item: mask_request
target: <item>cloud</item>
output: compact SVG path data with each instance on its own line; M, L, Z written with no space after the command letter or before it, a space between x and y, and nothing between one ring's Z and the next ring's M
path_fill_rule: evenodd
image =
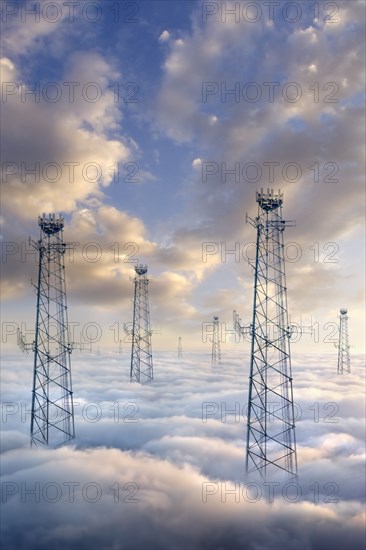
M40 15L39 5L35 4L27 0L23 5L19 5L3 4L1 10L4 24L3 46L5 53L9 52L13 55L19 56L29 53L29 51L39 51L44 45L49 36L53 34L53 40L56 41L56 36L63 33L63 27L67 14L67 10L62 10L62 2L58 10L53 6L53 12L47 9L44 14ZM58 3L54 1L54 5Z
M132 155L132 149L127 143L107 137L107 130L115 127L120 119L120 112L114 101L113 92L106 87L114 74L111 68L98 54L75 54L65 81L72 82L75 76L79 89L72 101L63 87L61 100L56 103L44 101L36 102L30 97L23 101L21 87L15 90L13 94L7 97L3 113L7 135L3 143L3 197L8 214L30 219L38 216L41 203L43 211L62 211L66 213L73 211L79 202L87 199L92 196L101 198L103 194L102 189L113 181L113 166L119 163L128 161ZM93 66L93 80L103 96L95 103L88 102L86 94L82 97L84 85L90 82L85 66ZM18 77L16 66L7 64L7 69L13 73L12 81L17 82ZM31 139L36 134L37 139Z
M169 40L170 36L170 35L169 31L165 30L164 30L159 37L159 42L167 42Z
M29 403L31 378L30 357L21 363L16 357L5 358L3 373L3 445L2 452L3 524L3 541L7 548L20 547L36 548L113 547L123 538L128 548L142 548L153 544L153 548L229 548L304 550L311 548L322 549L326 543L340 550L348 539L357 550L363 545L362 515L363 505L363 445L361 381L363 370L362 356L353 357L353 374L336 378L334 357L316 354L301 356L293 350L293 369L297 422L297 439L299 466L298 499L289 485L274 486L274 503L268 504L268 486L258 501L248 487L244 472L246 405L249 361L248 350L229 352L222 346L222 363L216 370L210 366L209 342L207 352L194 354L184 349L183 359L178 362L174 353L154 353L155 380L148 386L129 384L129 349L121 355L73 354L72 360L77 439L72 446L56 450L28 449ZM22 499L26 489L34 489L38 482L41 502L35 503L31 493ZM138 503L121 502L137 487ZM73 481L74 502L70 502L70 485ZM116 487L120 488L120 501L115 503ZM101 498L94 504L89 501L98 496L98 490ZM12 401L19 405L19 411L8 403ZM27 512L19 515L19 506Z
M223 242L231 250L237 242L245 244L255 239L252 228L244 224L245 212L256 215L255 190L264 187L284 189L284 218L296 220L296 227L286 230L286 242L295 242L302 252L302 259L287 266L288 285L292 314L296 316L311 310L320 317L331 308L336 308L336 296L347 293L350 284L355 289L354 296L348 299L357 310L357 294L363 285L351 257L346 259L347 250L357 250L363 222L363 213L359 199L362 194L364 154L363 110L357 98L363 94L364 65L361 48L364 38L364 28L357 23L361 4L342 2L339 8L340 22L336 25L313 25L305 17L299 25L279 26L274 25L235 23L233 18L210 17L202 26L199 12L194 14L191 29L185 32L182 45L171 44L164 65L164 73L154 120L156 126L181 145L194 144L195 153L184 215L186 224L185 239L194 242L197 238L197 218L201 226L201 241ZM244 261L227 267L227 273L243 277ZM295 89L286 85L293 82L302 96L295 103L286 99ZM312 248L318 245L322 250L320 260L314 258ZM269 86L263 83L274 83L273 101L269 101ZM179 243L182 232L176 232L172 237L173 242ZM249 100L257 88L260 99L254 102ZM268 172L270 163L278 163L272 175ZM298 167L298 177L289 169L290 165ZM314 82L318 82L320 95L315 95ZM334 259L327 256L333 245ZM223 93L237 88L238 93ZM218 287L212 289L213 300ZM245 87L250 82L255 84L250 88ZM213 173L206 172L208 164Z
M121 243L136 242L141 256L156 279L159 273L170 273L165 289L159 289L159 303L170 318L181 315L183 307L187 306L184 321L196 322L199 304L214 304L229 287L234 290L232 305L226 299L227 313L234 307L247 308L249 292L252 297L252 273L245 262L223 262L220 251L203 262L202 248L208 241L232 249L236 243L245 244L254 240L253 230L244 223L245 211L255 215L255 189L260 186L285 188L284 216L296 220L296 226L286 231L286 239L297 243L303 252L299 263L288 264L289 297L294 319L313 308L315 317L328 320L330 311L337 311L336 297L351 286L355 290L347 305L361 319L357 309L362 286L358 279L360 271L353 267L351 244L359 238L362 216L359 199L362 183L363 133L361 111L356 98L362 88L361 40L354 41L355 33L361 36L362 31L356 22L361 7L342 3L340 25L313 25L307 20L281 28L259 24L237 25L229 17L225 23L218 17L209 18L207 24L201 25L198 12L193 12L191 29L183 32L180 41L169 40L164 55L160 91L155 99L154 129L178 144L189 143L188 172L180 191L181 207L151 238L149 220L144 220L144 237L140 232L141 223L136 225L136 237L123 238ZM125 69L107 54L85 49L65 55L59 67L59 82L63 91L63 99L57 103L22 101L22 88L9 95L3 111L7 134L3 154L5 162L16 163L15 174L11 164L4 184L3 200L9 214L4 225L6 241L21 242L25 234L33 233L32 224L40 211L62 211L70 216L79 209L88 210L91 218L99 219L101 204L112 202L115 191L115 168L143 155L141 147L126 131L126 107L116 101L116 84ZM112 248L116 238L97 222L84 237L108 249L100 263L76 262L68 289L75 289L74 298L100 310L103 294L109 306L127 305L130 286L120 284L128 280L134 266L114 262ZM249 81L261 83L263 98L257 103L221 97L221 86L242 85ZM11 299L22 296L34 266L23 264L21 274L9 258L6 296ZM5 80L31 84L29 71L20 57L10 49L4 52L9 56L3 63ZM337 266L315 261L313 248L317 242L324 259L327 244L338 246L337 258L348 253ZM282 86L289 81L299 82L302 92L301 100L294 103L284 100ZM242 175L247 162L258 165L263 177L256 183L244 181ZM299 182L284 181L283 169L290 162L299 165L303 175ZM82 87L93 81L103 92L98 102L86 101ZM36 161L42 167L55 162L35 183L32 174L23 177L21 165L33 169ZM322 88L330 82L339 83L338 103L326 103L323 98L334 88ZM61 22L52 29L66 48L68 41L62 33L70 33L70 27ZM73 102L66 101L67 90L61 81L79 81ZM268 89L262 82L279 81L273 104L265 100ZM202 101L202 88L204 82L216 83L219 90ZM317 67L321 100L314 102L314 75L310 67ZM232 171L237 164L240 170L240 183L235 182L232 175L223 178L223 170ZM27 44L44 44L40 27L28 31L37 38ZM206 162L213 163L218 171L203 181ZM268 162L280 163L268 185ZM322 180L334 172L339 183L326 183ZM156 177L140 169L143 182ZM331 285L335 289L331 303L328 290ZM125 234L122 221L117 235ZM83 283L87 276L90 282L89 291ZM315 183L316 164L320 181ZM124 217L123 206L115 205ZM61 177L57 177L57 166L61 167ZM254 62L257 55L262 63Z

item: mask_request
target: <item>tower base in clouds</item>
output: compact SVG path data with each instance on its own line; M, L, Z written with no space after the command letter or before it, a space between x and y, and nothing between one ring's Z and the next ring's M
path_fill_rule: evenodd
M136 275L133 280L134 284L134 295L133 318L130 380L131 382L146 383L153 379L153 366L151 342L150 317L149 311L148 288L149 280L147 277L147 266L137 265L135 268Z
M291 335L288 322L287 297L284 251L284 231L287 223L282 218L283 195L269 190L265 194L263 190L255 195L258 205L258 214L254 220L249 218L249 222L255 227L257 232L255 269L253 316L248 408L246 470L248 477L259 481L274 480L286 480L297 476L297 466L290 348L289 339Z
M69 340L66 295L64 257L65 251L68 247L63 241L63 233L64 221L62 216L57 217L53 214L39 216L40 236L38 241L32 243L39 255L39 262L38 283L35 287L37 292L37 307L35 340L33 345L34 353L34 366L31 419L31 446L59 446L75 437L74 426L74 417L70 354L72 350Z

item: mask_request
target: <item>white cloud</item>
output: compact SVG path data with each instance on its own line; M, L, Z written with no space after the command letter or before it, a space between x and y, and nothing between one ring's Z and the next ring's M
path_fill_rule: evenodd
M26 54L31 51L37 51L43 47L44 41L49 35L53 35L53 40L56 41L56 36L63 32L63 24L67 16L67 10L61 8L63 2L60 2L59 16L57 20L51 21L51 13L47 16L39 16L39 20L36 20L35 12L37 5L27 0L24 4L15 9L15 14L11 16L12 6L4 4L2 7L4 20L7 24L4 24L2 42L5 53L17 56ZM30 9L30 13L26 14L25 8ZM38 13L40 8L38 4ZM31 13L33 5L33 14Z
M353 99L363 91L364 69L362 48L364 29L360 23L360 3L340 3L339 10L340 24L310 26L292 25L280 34L277 26L247 25L233 23L233 17L224 22L218 16L209 18L205 25L199 24L199 14L194 20L191 30L184 34L184 44L180 49L172 43L164 65L164 76L159 96L155 123L177 143L194 144L197 160L216 163L218 170L203 183L201 170L193 170L189 203L183 217L187 226L192 225L192 240L196 232L196 222L199 217L207 235L201 241L225 242L230 249L237 242L251 242L254 238L250 228L243 223L245 211L255 213L255 188L282 188L285 192L284 215L296 221L296 227L287 231L285 240L294 241L301 247L302 259L288 268L289 297L293 315L300 315L306 309L321 317L330 304L335 308L338 294L348 294L350 280L359 289L349 301L356 311L363 281L357 276L358 269L351 259L342 257L359 237L364 217L359 198L362 194L364 154L363 110ZM315 261L309 255L316 244L337 248L338 266L324 263L325 251L322 260ZM250 81L259 83L262 100L254 104L243 99L243 86ZM302 177L296 182L286 181L282 169L288 163L298 163ZM259 181L249 182L242 176L246 163L257 163L261 172ZM286 82L296 82L301 92L301 99L294 103L286 100ZM239 164L240 182L229 176L222 182L221 163L228 170ZM222 97L222 86L232 91L236 82L240 85L239 101L234 101L233 94ZM270 162L278 162L280 167L271 182L265 167ZM268 89L263 82L278 82L272 104L268 99ZM317 179L311 169L317 162L321 172ZM328 182L327 173L333 169L337 174L332 182ZM297 278L298 270L308 267L302 279ZM210 92L203 96L205 83L211 83ZM234 272L242 274L245 267L241 263ZM358 317L359 326L363 325L363 317ZM191 166L198 167L195 159Z
M170 36L170 35L169 31L165 30L164 30L159 37L159 41L162 42L167 42L169 40Z
M73 357L73 380L76 415L77 446L53 450L26 449L29 418L9 408L4 425L2 467L3 507L3 539L11 549L25 539L29 548L36 547L74 548L82 541L88 548L111 547L122 535L129 548L151 547L158 549L197 547L218 548L223 547L242 548L244 543L269 549L300 550L324 547L325 542L337 550L342 550L347 540L356 549L362 548L362 528L363 430L361 424L362 412L362 356L354 358L352 374L337 379L331 355L295 356L294 369L295 400L302 417L297 421L297 434L301 498L294 504L287 502L275 488L275 502L270 506L264 497L250 503L244 476L245 413L248 379L248 354L223 350L222 366L212 370L209 354L191 354L185 350L182 361L177 362L174 354L155 354L155 381L148 386L130 385L128 381L128 355L111 354L107 357L95 355ZM28 402L31 377L29 358L15 371L10 357L3 372L3 401ZM91 422L81 415L83 405L92 402L99 405L101 414L99 422ZM30 493L21 504L21 482L25 489L40 485L40 502L36 505ZM136 483L138 503L121 502L132 490L126 483ZM217 404L217 412L208 414L206 423L201 420L204 403ZM75 482L74 502L69 502L68 482ZM96 504L87 501L95 496L95 483L103 493ZM121 501L115 503L113 488L120 486ZM216 492L201 500L208 483ZM134 403L134 418L126 418L132 409L123 407L128 403ZM62 494L58 502L50 503L55 494L55 486ZM86 494L84 489L88 483L94 484ZM116 403L120 404L116 422ZM336 498L339 502L328 502L328 498ZM338 405L336 412L328 403ZM19 515L19 506L27 512Z
M59 85L62 95L59 102L53 103L46 100L35 102L33 97L28 97L23 101L21 89L8 96L3 111L3 122L7 132L3 145L3 163L10 163L11 167L6 168L3 197L8 213L25 218L33 218L37 216L41 207L42 211L62 211L66 213L74 210L78 202L93 196L101 198L102 194L101 189L112 182L115 172L114 167L129 160L133 154L129 143L107 137L108 130L115 128L119 124L121 117L120 111L114 100L113 92L107 88L108 82L115 77L115 72L99 54L74 54L65 80L78 82L75 97L71 102L66 88ZM96 82L102 94L100 101L93 103L83 97L84 85L90 82ZM15 66L6 65L13 73L12 81L18 82L20 75ZM36 176L28 173L36 168ZM88 73L93 66L92 75Z

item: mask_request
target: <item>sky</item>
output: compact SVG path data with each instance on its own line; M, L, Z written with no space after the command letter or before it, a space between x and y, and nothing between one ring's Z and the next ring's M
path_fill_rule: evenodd
M365 6L363 1L319 2L282 2L120 1L42 2L2 1L1 75L2 325L4 402L29 403L32 359L17 350L16 331L19 326L30 343L34 336L36 296L30 282L37 278L37 259L27 240L39 238L38 214L56 212L65 216L64 238L75 250L64 258L69 314L75 341L93 339L93 352L75 353L71 361L80 399L100 402L137 401L143 411L139 428L120 432L108 419L97 424L81 422L76 446L32 455L28 449L28 424L15 413L6 420L4 441L6 473L11 481L43 479L61 462L66 476L81 476L81 462L93 471L98 463L108 464L105 481L126 470L133 480L150 480L138 515L126 505L126 545L122 545L116 511L110 498L92 513L90 502L76 507L81 514L73 516L72 508L59 504L59 518L67 514L66 530L47 505L44 519L29 530L29 540L13 538L19 499L5 501L9 514L4 536L9 548L57 547L90 548L104 535L106 548L145 548L153 536L157 548L227 548L231 529L235 546L244 547L239 507L234 504L200 506L201 484L209 480L241 481L244 428L220 422L211 427L202 422L202 392L209 392L211 401L230 402L233 387L245 403L247 387L249 342L236 342L230 335L234 308L246 324L252 319L255 230L245 219L257 215L256 190L271 188L284 190L283 218L294 222L285 231L288 306L291 322L315 327L293 344L294 391L312 403L343 403L344 426L322 426L317 435L304 428L299 438L307 488L312 463L320 483L339 482L343 463L358 475L362 443L357 424L361 411L357 390L362 383L365 322L364 154L365 148L364 85ZM353 535L357 549L361 495L349 480L342 480L341 502L335 506L309 504L308 495L300 505L259 503L264 517L270 518L262 538L251 525L251 512L244 503L249 550L285 548L315 549L344 547ZM159 384L147 390L119 389L127 380L130 345L122 326L132 320L132 278L136 262L148 264L150 309ZM352 365L357 365L342 390L335 379L339 309L348 308ZM228 369L213 379L209 367L210 343L203 335L215 314L221 319L223 365ZM176 348L181 335L186 366L176 364ZM339 539L326 546L323 538L332 531L330 525L337 525ZM289 516L299 528L296 540L288 529ZM132 543L137 521L147 525ZM317 515L320 527L311 534L309 526ZM20 531L26 533L33 517L30 513ZM200 525L186 532L198 514ZM340 520L345 513L350 520L349 527ZM175 409L175 392L183 392ZM329 467L334 479L323 477ZM312 391L305 397L306 380Z
M284 193L283 218L297 222L285 234L287 265L289 314L293 323L319 323L319 342L304 337L297 349L330 350L326 323L337 323L340 307L348 307L353 348L359 353L363 348L364 191L363 187L364 123L362 100L364 68L363 2L339 2L336 15L322 2L317 15L306 2L268 7L239 4L231 16L228 5L206 2L161 2L121 3L107 1L70 6L61 2L51 4L3 2L2 79L3 151L2 180L3 274L7 346L15 346L14 326L23 323L31 341L34 328L35 301L29 280L36 278L36 258L27 243L38 236L38 215L43 212L62 212L65 217L64 241L76 243L74 256L65 259L70 321L77 324L79 337L90 320L101 326L100 347L111 350L119 342L110 326L131 321L132 276L136 260L148 265L151 278L150 299L152 325L162 333L155 340L155 348L174 350L181 335L188 349L203 350L202 325L218 315L225 331L232 329L232 309L236 309L246 323L250 321L253 298L253 270L247 260L254 257L255 230L245 222L246 213L256 216L255 190L280 187Z

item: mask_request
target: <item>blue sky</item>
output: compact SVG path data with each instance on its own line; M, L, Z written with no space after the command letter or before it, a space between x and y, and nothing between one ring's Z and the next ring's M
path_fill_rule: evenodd
M67 266L70 317L82 323L91 316L102 324L131 320L131 264L113 261L112 243L136 243L139 259L150 266L152 319L164 332L156 344L161 349L174 349L180 333L192 349L203 349L200 341L201 325L217 314L230 324L232 309L237 308L245 319L251 318L253 274L246 262L228 255L223 264L219 251L240 246L240 251L255 238L251 227L245 224L245 213L256 214L255 190L263 186L284 189L284 217L296 220L296 227L286 231L287 242L296 242L302 253L298 262L287 264L290 315L295 320L311 316L322 325L336 321L340 306L348 306L353 347L361 351L364 323L362 303L362 272L358 250L363 246L363 87L364 57L363 2L338 2L336 13L327 3L319 3L319 20L314 19L314 6L304 2L276 5L272 22L267 7L258 4L259 17L246 3L236 4L236 15L225 14L232 4L201 2L118 2L104 2L75 5L74 20L62 1L46 10L38 2L3 3L4 34L2 67L3 91L4 162L13 163L3 178L3 241L18 244L37 234L37 215L43 211L63 211L66 221L65 240L81 242L74 264ZM35 276L35 263L21 261L20 252L3 261L8 322L34 324L34 302L28 281ZM42 174L38 183L21 174L22 163L30 169L37 161L41 168L53 162L63 168L56 184ZM87 263L80 253L84 244L98 241L104 256L97 264ZM218 253L202 262L202 247L218 242ZM24 90L39 85L41 92L39 103ZM95 180L93 169L83 177L84 166L99 165L99 179ZM222 172L239 167L238 181ZM95 82L102 95L96 102L88 100L96 89ZM76 163L74 182L65 163ZM74 102L69 96L70 81L75 83ZM56 92L54 82L61 95L55 103L50 100ZM313 248L319 246L319 261L315 261ZM255 92L261 94L257 103L250 100ZM293 182L295 164L301 176ZM112 344L108 337L102 344L107 350ZM329 351L329 346L316 345L316 350ZM39 11L39 19L28 12L33 8ZM331 263L326 257L332 250L336 251ZM223 93L237 88L238 96ZM269 177L270 164L274 163L273 179ZM119 181L112 173L119 166ZM139 183L129 181L131 171ZM82 283L87 276L90 290ZM261 177L254 181L259 166Z

